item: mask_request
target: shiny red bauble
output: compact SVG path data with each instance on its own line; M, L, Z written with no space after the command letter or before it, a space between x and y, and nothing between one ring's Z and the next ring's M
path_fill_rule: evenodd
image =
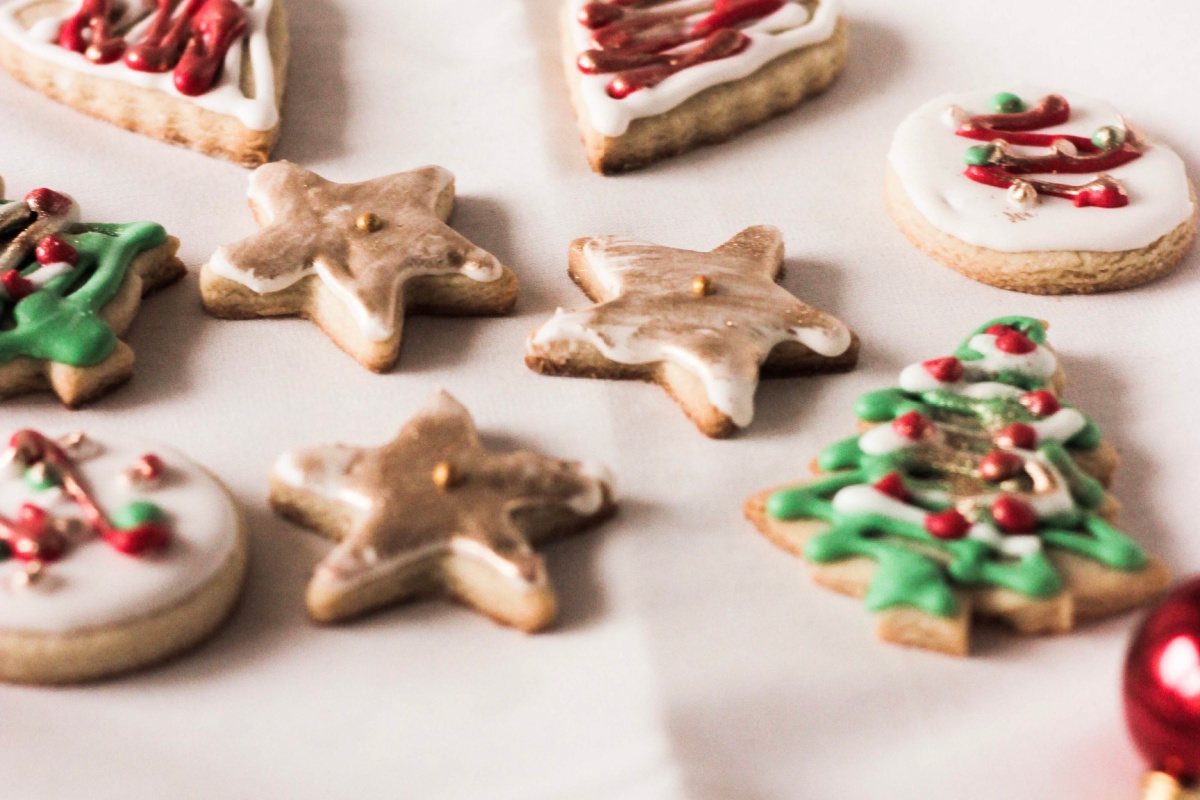
M1133 638L1125 663L1123 691L1127 725L1135 743L1153 770L1166 772L1184 781L1200 780L1200 580L1199 576L1181 585L1150 613Z

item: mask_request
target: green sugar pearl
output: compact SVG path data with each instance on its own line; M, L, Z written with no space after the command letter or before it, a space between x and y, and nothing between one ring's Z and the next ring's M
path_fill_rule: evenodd
M993 148L989 145L978 145L970 147L964 152L964 160L967 165L978 166L987 166L990 162Z
M125 505L113 514L111 521L115 527L126 530L135 528L147 522L159 522L165 520L166 516L162 509L153 503L145 501L135 501Z
M36 491L44 491L60 486L58 473L53 469L42 464L26 469L23 474L23 479L27 486Z
M1012 93L1006 92L1001 92L992 97L990 103L991 108L994 112L1007 114L1012 113L1017 113L1025 111L1027 107L1023 100L1018 96Z
M1105 126L1098 129L1091 138L1092 143L1103 150L1114 149L1124 144L1126 136L1123 130L1114 126Z

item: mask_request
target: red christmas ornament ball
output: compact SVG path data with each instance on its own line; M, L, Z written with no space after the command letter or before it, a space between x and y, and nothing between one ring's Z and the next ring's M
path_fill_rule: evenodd
M1123 688L1126 721L1133 740L1153 770L1166 772L1185 782L1200 780L1200 576L1181 585L1148 615L1134 636L1125 662Z

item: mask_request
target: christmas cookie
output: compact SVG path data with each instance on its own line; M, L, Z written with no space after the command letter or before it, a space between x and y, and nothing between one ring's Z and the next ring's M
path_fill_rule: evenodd
M517 277L490 254L477 247L447 225L455 201L454 176L442 167L426 167L358 183L337 184L286 161L258 167L250 176L249 202L262 230L246 239L221 247L202 269L200 283L204 307L213 315L230 319L298 315L314 321L342 348L370 370L387 371L398 359L405 312L452 316L508 314L516 302Z
M288 35L283 0L0 0L0 63L18 79L50 97L87 114L135 132L249 166L265 163L278 134L288 51Z
M1181 159L1165 145L1152 140L1130 124L1109 104L1086 97L1024 87L1017 92L977 92L939 97L916 111L898 127L889 153L885 197L891 216L912 242L939 261L970 278L1002 288L1038 294L1086 293L1130 288L1173 270L1193 241L1197 225L1196 199Z
M629 170L706 143L719 142L800 104L806 97L824 90L844 67L847 39L837 0L568 0L562 17L565 70L589 162L595 171L609 174Z
M77 433L56 441L30 429L13 434L0 462L0 680L27 683L68 683L93 679L139 668L187 649L209 636L228 615L240 592L246 569L247 545L240 512L224 486L201 467L166 447L107 437L92 439Z
M333 445L289 452L276 461L271 478L271 503L278 512L339 542L317 567L307 589L306 604L312 619L334 623L382 606L430 594L446 595L504 624L532 633L554 622L557 602L543 563L532 546L586 529L611 515L614 509L612 482L603 467L549 458L530 452L492 453L481 444L468 411L446 392L436 392L393 441L375 449Z
M180 243L155 223L105 224L79 222L79 208L69 196L39 187L19 201L0 201L0 398L50 387L67 406L75 407L117 386L132 376L134 353L119 337L131 326L144 294L176 281L185 273L185 266L174 256Z
M597 305L572 312L561 309L528 337L525 364L542 374L655 382L671 394L699 429L710 437L724 437L752 422L753 400L760 373L774 377L845 371L856 365L859 340L840 320L806 305L776 283L783 265L783 236L777 228L757 225L744 230L710 253L681 250L613 236L582 238L571 243L568 274Z
M980 326L951 356L915 364L902 371L898 387L866 394L854 408L867 431L826 448L816 462L817 479L763 492L746 502L746 515L772 542L810 562L814 581L836 591L863 598L876 617L878 634L883 640L959 655L968 653L971 617L997 618L1023 634L1068 632L1077 622L1114 614L1150 601L1168 586L1169 572L1114 525L1119 506L1104 490L1117 461L1093 420L1059 399L1064 380L1056 356L1045 343L1045 324L1026 317L1005 317Z

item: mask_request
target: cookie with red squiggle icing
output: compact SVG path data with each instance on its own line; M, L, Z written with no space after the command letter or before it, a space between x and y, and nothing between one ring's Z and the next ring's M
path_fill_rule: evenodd
M939 97L914 112L897 129L888 158L885 198L893 219L914 244L947 266L971 278L1006 289L1039 294L1089 293L1129 288L1165 275L1180 262L1194 239L1198 223L1195 193L1179 156L1131 125L1109 104L1077 94L1061 94L1033 87L1021 87L1018 92L973 92Z
M246 571L247 541L240 512L226 488L210 473L170 448L111 437L90 438L79 432L56 440L31 429L13 433L0 457L0 680L25 683L58 684L91 680L143 667L189 648L209 636L229 614L240 592Z
M771 117L793 109L810 96L824 90L840 72L846 59L847 38L838 0L565 0L563 19L563 51L565 71L589 163L595 171L608 174L630 170L706 143L720 142Z
M265 162L278 135L289 45L283 0L161 0L138 2L119 0L0 0L0 64L18 79L46 95L77 110L136 132L251 167Z

